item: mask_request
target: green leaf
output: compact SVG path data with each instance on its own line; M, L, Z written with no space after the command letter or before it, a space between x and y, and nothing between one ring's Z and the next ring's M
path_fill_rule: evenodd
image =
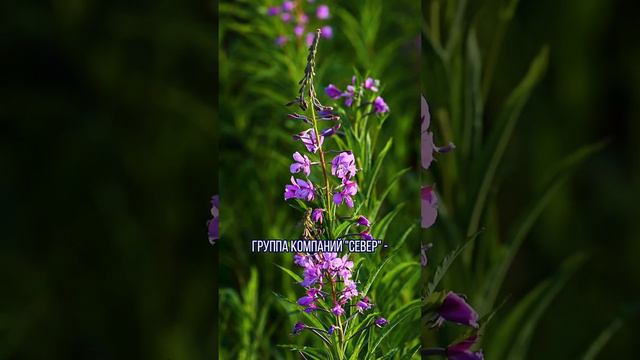
M603 349L608 342L613 336L622 326L624 323L623 319L617 318L612 321L610 325L603 330L589 347L582 358L584 360L595 360L597 356Z
M428 285L427 290L426 296L427 298L433 293L440 282L443 278L446 273L457 257L474 241L477 236L477 234L464 244L458 247L444 258L442 262L437 268L431 281Z
M532 62L527 73L523 79L510 95L503 108L498 118L497 124L491 132L488 146L484 155L484 160L479 163L481 165L480 169L486 169L478 188L473 209L471 213L467 235L473 234L477 231L482 213L484 209L487 197L493 184L496 173L519 118L522 109L526 103L532 90L540 80L546 71L548 60L548 48L544 47Z
M584 254L576 254L563 263L560 270L552 278L545 280L520 301L498 328L486 349L490 357L494 359L507 359L512 360L524 359L538 322L553 300L571 277L577 270L586 258Z
M492 308L509 268L522 244L531 229L546 206L558 190L585 160L603 148L606 143L601 141L581 148L566 157L556 165L550 175L542 192L531 205L527 207L528 211L521 218L508 238L512 239L507 252L503 259L488 278L486 295L482 307L482 311L487 311Z

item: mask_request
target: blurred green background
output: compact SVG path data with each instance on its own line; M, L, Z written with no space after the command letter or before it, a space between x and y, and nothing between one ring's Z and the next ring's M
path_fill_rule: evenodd
M521 71L526 65L526 57L534 53L538 44L549 43L551 50L549 71L524 113L511 156L518 158L519 167L527 170L511 173L503 206L508 209L509 201L531 185L527 179L544 170L550 160L583 144L605 138L611 140L606 148L581 168L553 201L522 251L510 281L514 293L523 291L528 283L541 277L575 249L586 249L591 257L585 266L567 286L541 322L531 347L536 350L531 359L572 358L584 351L583 347L616 316L624 315L627 323L613 338L601 355L602 359L625 358L635 353L635 334L640 333L637 310L640 305L640 229L637 222L637 202L640 197L640 45L634 13L638 12L638 2L594 0L557 2L544 0L540 1L521 1L515 20L505 39L504 51L498 67L496 93L513 80L514 71Z
M217 190L217 158L215 77L214 4L188 5L180 1L78 1L3 1L0 7L2 86L0 92L0 184L2 243L0 254L0 281L2 288L0 319L0 359L211 359L216 352L215 329L217 315L216 252L207 240L206 222L210 215L210 198Z
M564 259L583 249L591 257L557 297L540 321L531 345L530 359L574 359L583 354L594 339L616 316L625 319L625 324L604 349L599 358L605 359L628 358L635 353L635 335L640 333L638 310L640 303L640 228L637 223L637 202L640 198L640 47L635 16L639 9L636 1L591 0L579 1L521 0L505 36L495 73L494 86L488 97L487 114L493 113L526 71L530 61L544 44L551 46L548 71L526 106L507 153L498 210L505 225L512 221L510 215L530 201L538 178L548 170L548 166L582 145L608 138L609 143L602 151L586 162L554 198L525 242L509 274L503 295L512 294L511 303L528 292L532 286L553 273ZM479 24L480 28L491 29L494 24ZM472 11L477 3L471 1ZM501 3L491 0L483 3Z

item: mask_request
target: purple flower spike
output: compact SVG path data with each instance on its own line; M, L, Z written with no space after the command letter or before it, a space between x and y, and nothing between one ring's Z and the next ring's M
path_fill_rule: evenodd
M464 298L453 292L449 292L438 310L439 318L436 323L437 325L441 325L444 320L449 321L463 325L477 328L479 327L478 320L478 315L474 309L466 302Z
M370 222L366 217L361 215L361 217L360 215L356 221L359 225L360 225L368 227L370 226Z
M345 280L344 282L345 286L343 290L342 297L344 299L349 300L359 295L357 289L356 284L354 281L350 280Z
M267 15L270 16L274 16L280 14L281 9L279 8L281 7L269 7L267 10Z
M357 193L358 189L357 183L346 179L343 183L343 189L339 192L334 194L333 200L336 205L341 205L344 201L348 207L352 208L354 205L352 197Z
M446 351L447 359L452 360L484 360L484 357L482 351L473 352L469 349L476 343L478 338L477 335L474 335L458 343L449 346Z
M374 92L376 92L378 91L379 81L374 79L370 77L369 77L365 80L364 87L365 89L370 90Z
M215 244L215 241L219 239L219 196L217 195L212 197L211 202L212 205L211 212L213 218L208 221L208 237L211 244Z
M294 33L296 36L297 37L301 37L304 33L304 27L301 25L296 25L294 29Z
M301 140L309 152L315 153L322 144L325 138L321 135L318 140L316 136L314 129L309 129L298 134L293 136L294 140Z
M385 318L381 317L375 320L375 325L380 328L381 328L387 325L388 323L388 322Z
M421 265L422 267L426 267L428 264L427 250L428 251L434 245L430 243L429 244L425 244L421 245L420 260Z
M426 186L421 188L421 226L426 229L430 227L435 223L438 213L438 199L432 186Z
M353 155L350 151L339 153L332 161L332 175L336 176L341 179L349 179L356 175L357 169L355 163L355 159Z
M389 112L389 108L382 97L378 96L374 101L374 112L380 114Z
M329 84L325 89L326 94L332 99L337 99L341 97L342 93L343 92L339 89L333 84Z
M307 181L300 179L295 179L292 175L291 180L292 185L286 185L285 188L284 199L287 200L294 198L303 200L312 201L315 196L315 192L314 187L311 181Z
M305 42L307 46L311 46L312 45L315 38L315 33L311 32L307 33L305 41Z
M317 18L323 20L325 20L329 18L330 16L330 11L328 6L326 5L320 5L317 7L316 14Z
M290 171L293 175L293 173L298 173L301 171L307 176L309 176L311 171L311 162L309 158L305 155L300 154L298 151L293 154L294 163L290 165Z
M321 28L321 35L323 38L330 39L333 37L333 31L331 26L326 25Z
M297 335L298 334L304 330L306 326L305 324L301 322L297 322L294 326L293 331L292 330L293 335Z
M345 312L343 308L339 303L335 303L335 305L332 309L331 311L334 315L338 316L342 316L344 313Z
M323 213L325 210L321 208L318 208L313 210L312 215L311 217L314 222L318 222L322 223L323 221Z

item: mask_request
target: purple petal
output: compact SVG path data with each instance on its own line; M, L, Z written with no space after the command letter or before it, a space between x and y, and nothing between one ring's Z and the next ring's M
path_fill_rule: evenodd
M435 223L438 213L437 209L438 201L437 197L431 186L421 187L421 224L422 228L429 228Z

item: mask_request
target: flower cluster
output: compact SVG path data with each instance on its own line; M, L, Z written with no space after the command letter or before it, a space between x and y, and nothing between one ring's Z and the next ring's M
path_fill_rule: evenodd
M297 300L297 304L303 308L305 312L310 313L321 311L333 314L337 323L329 325L324 331L331 336L336 328L343 332L343 323L341 319L347 316L351 307L356 309L345 323L359 314L363 314L374 306L368 297L360 293L355 282L352 277L354 264L347 254L341 257L334 253L325 253L305 254L299 253L294 256L294 263L303 268L303 281L299 284L305 288L305 295ZM298 322L294 327L293 334L299 333L306 328L306 324ZM387 325L387 320L381 317L373 322L378 328Z
M329 84L325 89L325 93L332 99L336 100L344 97L344 103L347 107L351 107L356 102L364 98L369 93L371 97L371 102L360 105L373 105L373 111L377 114L381 114L389 112L389 107L381 96L377 95L380 85L379 80L369 77L362 83L358 83L356 76L352 76L351 84L346 86L346 91L341 90L333 84Z
M211 244L215 244L215 241L219 239L219 196L217 195L212 197L211 201L212 207L211 209L212 219L207 222L208 228L208 237Z
M292 27L293 36L300 39L304 38L305 43L310 46L314 40L315 32L307 32L306 29L310 25L310 21L315 21L305 12L303 1L292 1L288 0L283 2L280 6L272 6L267 9L267 15L273 17L278 17L284 23ZM320 23L327 20L331 17L329 5L319 4L315 6L315 12L314 17ZM328 25L321 26L321 33L322 37L329 39L333 37L333 31L332 27ZM275 41L278 46L283 46L291 40L291 35L280 34ZM309 4L315 1L308 1Z

